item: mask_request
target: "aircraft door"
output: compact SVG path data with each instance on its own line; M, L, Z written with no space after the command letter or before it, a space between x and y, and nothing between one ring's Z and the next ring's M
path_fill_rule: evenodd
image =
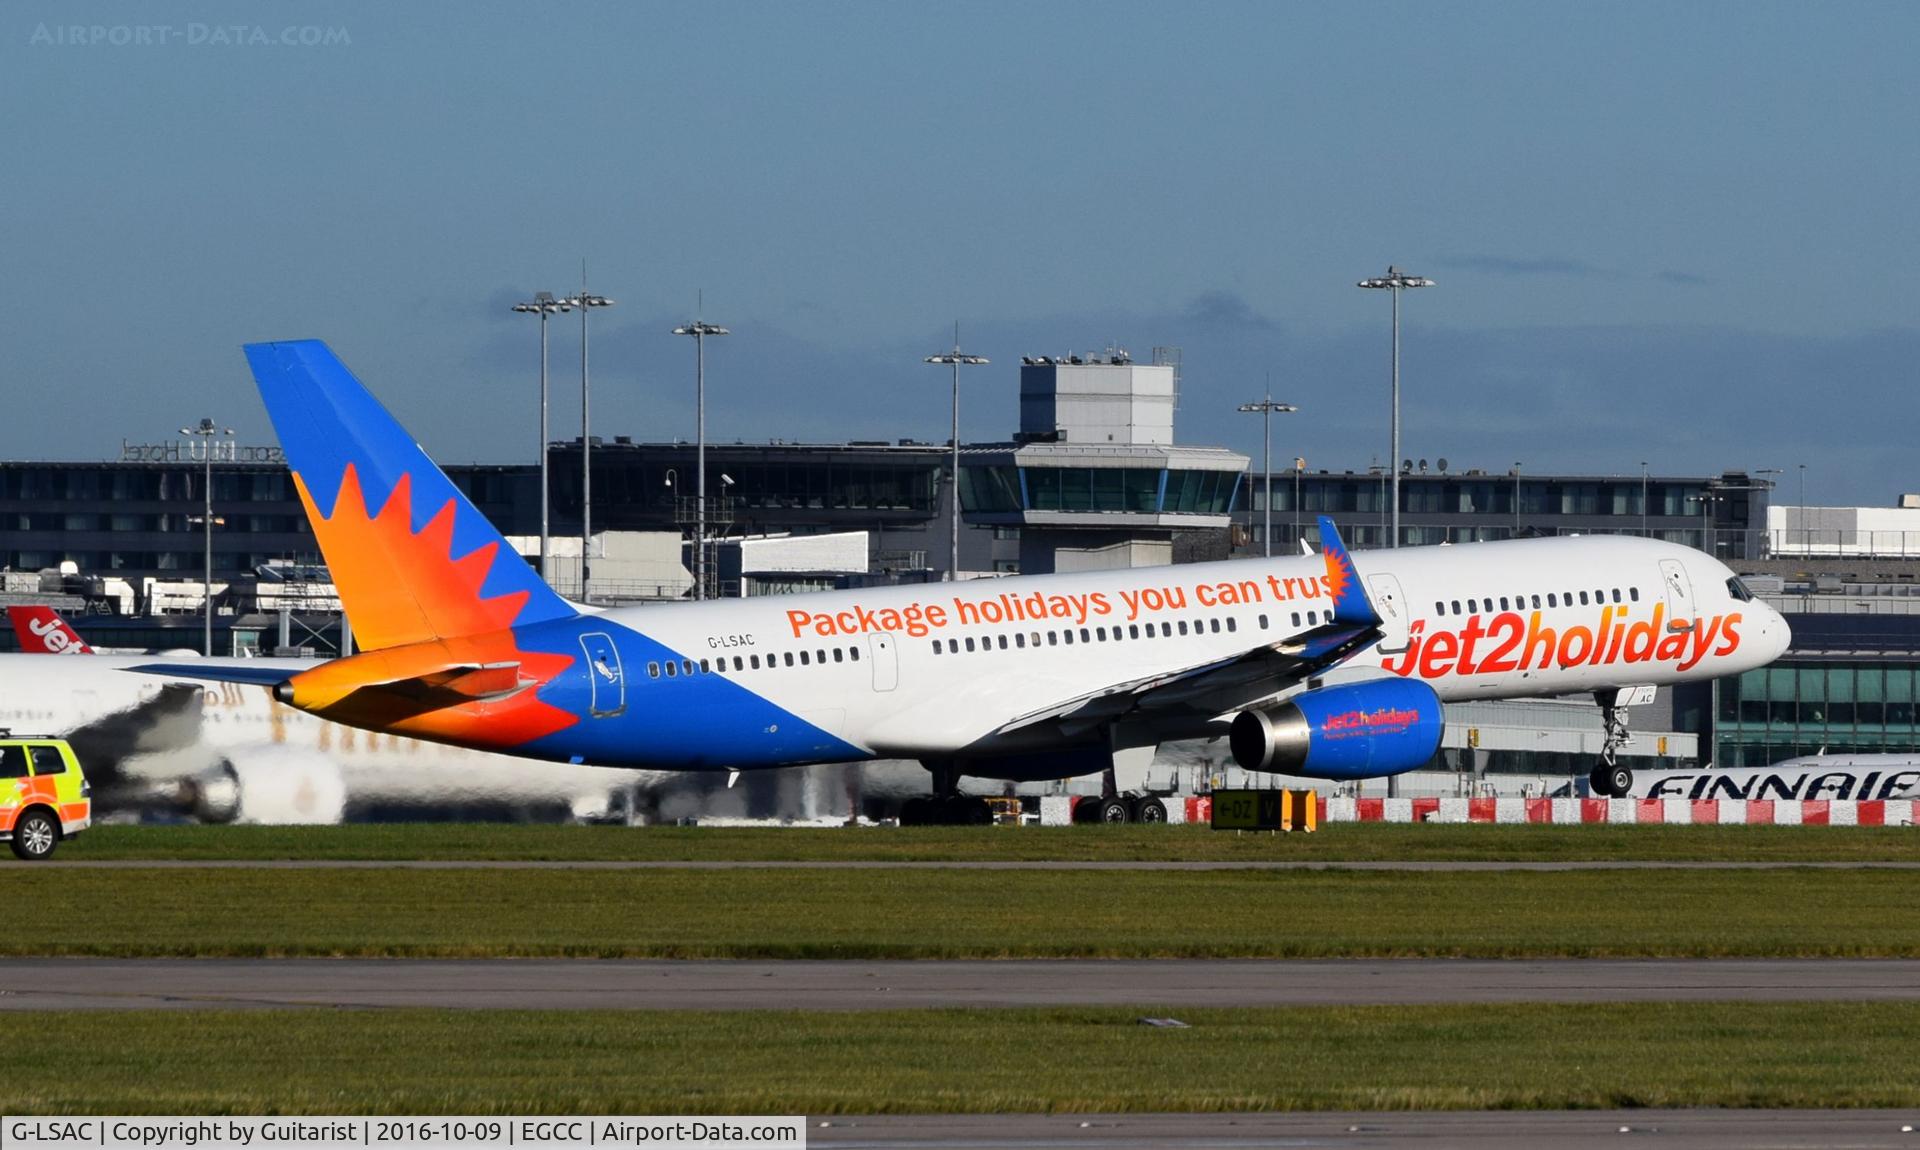
M1387 573L1375 573L1367 579L1373 606L1381 617L1383 636L1377 648L1382 654L1401 654L1409 647L1409 608L1396 577Z
M590 633L581 636L580 641L585 655L590 686L590 712L593 718L602 718L616 716L625 710L625 683L618 652L609 635L602 633Z
M1659 562L1662 573L1668 618L1666 628L1670 632L1683 632L1692 630L1697 613L1689 577L1684 564L1677 560L1666 559Z
M870 634L869 641L874 691L885 692L894 690L898 682L898 666L895 640L892 634L882 632Z

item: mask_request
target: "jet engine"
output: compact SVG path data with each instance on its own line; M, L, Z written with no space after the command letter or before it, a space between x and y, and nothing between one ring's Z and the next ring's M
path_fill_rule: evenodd
M236 747L218 765L184 780L182 799L195 817L206 823L285 824L335 824L342 821L346 802L346 787L340 766L319 755L278 746Z
M1444 709L1434 690L1422 681L1393 678L1330 686L1302 692L1270 708L1244 710L1234 717L1229 731L1229 747L1236 763L1246 769L1342 780L1376 777L1410 771L1427 763L1437 750L1444 728Z

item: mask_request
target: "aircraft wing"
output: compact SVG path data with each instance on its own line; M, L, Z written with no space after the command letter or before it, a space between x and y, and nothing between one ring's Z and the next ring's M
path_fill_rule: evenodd
M1221 707L1220 699L1252 702L1343 662L1382 638L1381 619L1370 602L1331 518L1322 516L1319 525L1333 607L1332 619L1309 630L1224 658L1109 686L1027 713L996 730L1000 735L1052 722L1065 730L1082 729L1125 716L1176 707L1209 699L1208 710L1232 709L1232 701Z

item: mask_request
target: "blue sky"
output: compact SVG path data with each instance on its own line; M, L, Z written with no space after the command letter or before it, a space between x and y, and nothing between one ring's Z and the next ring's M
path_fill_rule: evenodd
M1276 454L1357 469L1386 454L1387 300L1352 284L1394 262L1440 281L1404 301L1405 454L1497 470L1630 472L1806 466L1811 502L1884 503L1920 484L1911 444L1920 343L1909 276L1920 261L1912 210L1920 7L1909 4L635 4L507 5L201 4L13 4L0 19L5 277L0 277L0 457L99 458L209 413L259 442L271 436L236 345L259 337L325 337L441 459L531 459L537 336L513 299L577 285L581 257L617 307L595 317L596 432L652 439L692 435L691 348L665 331L696 308L735 331L709 350L710 434L717 439L945 438L947 376L918 362L962 323L965 343L996 361L968 376L963 435L1001 438L1015 426L1018 356L1164 344L1183 348L1182 439L1258 452L1258 422L1231 410L1266 386L1303 407L1276 431ZM554 328L555 428L577 427L577 325ZM256 43L308 27L343 30L327 45Z

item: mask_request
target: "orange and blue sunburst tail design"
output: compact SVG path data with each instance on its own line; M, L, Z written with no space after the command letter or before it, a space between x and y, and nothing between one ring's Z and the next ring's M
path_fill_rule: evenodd
M1333 604L1333 622L1366 627L1380 626L1381 619L1369 600L1352 560L1332 518L1324 515L1318 518L1321 548L1326 568L1327 593Z
M572 636L548 635L530 650L532 635L579 614L547 586L322 341L306 340L246 345L246 355L358 642L366 653L295 676L294 705L363 727L473 745L512 747L578 723L574 710L541 701L539 690L575 665ZM507 697L428 707L391 707L392 697L374 698L364 689L460 666L516 664L522 689Z
M576 614L507 543L321 340L247 344L246 355L360 645L369 650L567 618Z

